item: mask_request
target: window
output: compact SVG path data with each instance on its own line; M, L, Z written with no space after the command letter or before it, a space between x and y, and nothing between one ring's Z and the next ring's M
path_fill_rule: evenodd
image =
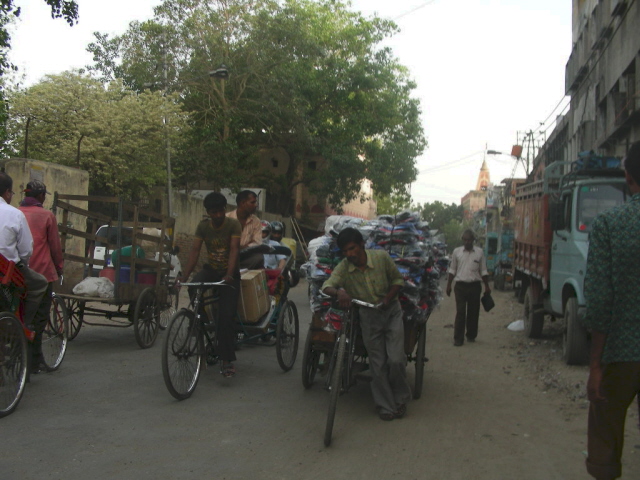
M620 183L618 184L599 184L587 185L580 187L578 198L577 227L580 232L589 232L593 222L598 215L603 212L624 203L626 199L625 184Z

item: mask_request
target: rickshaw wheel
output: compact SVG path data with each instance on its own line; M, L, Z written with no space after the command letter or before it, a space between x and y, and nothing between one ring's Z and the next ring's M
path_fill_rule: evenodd
M15 410L24 392L27 374L27 342L21 322L12 314L8 312L1 312L0 317L0 387L0 417L7 416Z
M423 385L425 359L426 339L426 324L421 326L421 329L417 343L417 348L415 360L415 383L413 393L413 398L418 400L421 396Z
M78 300L70 299L66 301L66 306L68 314L68 340L70 341L76 338L82 326L83 321L84 307L84 303Z
M142 348L148 348L152 346L158 334L160 310L153 287L147 287L141 293L136 303L134 318L134 331L137 343Z
M183 308L176 313L169 323L163 344L162 355L162 368L165 384L172 396L178 400L183 400L191 396L197 385L203 366L203 357L200 353L203 347L203 336L199 330L193 313Z
M309 389L313 384L318 367L321 353L314 349L312 341L313 335L311 328L310 328L307 334L302 362L302 383L305 389Z
M42 337L42 348L41 346L42 361L47 371L54 371L58 369L63 360L65 354L68 341L69 317L68 311L64 302L60 298L53 296L49 316Z
M297 354L299 339L299 322L297 310L295 303L291 300L287 300L278 319L276 330L276 352L278 362L283 371L289 371L293 367Z

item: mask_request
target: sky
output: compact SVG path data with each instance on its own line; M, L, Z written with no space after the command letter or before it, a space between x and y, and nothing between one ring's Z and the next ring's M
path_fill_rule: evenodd
M474 188L484 159L487 163L492 182L498 184L513 174L517 177L525 176L521 164L514 170L515 159L508 155L522 132L533 130L539 140L552 131L554 120L569 100L564 95L564 71L571 49L571 1L562 0L352 0L352 8L369 17L375 14L395 21L401 31L386 42L417 85L414 95L421 103L423 126L429 146L417 160L418 180L410 186L414 204L438 201L459 204L462 196ZM44 0L15 0L23 12L13 33L11 59L19 68L27 86L47 75L91 64L91 56L85 51L95 31L115 35L123 33L131 21L149 19L160 0L79 0L79 23L71 28L62 20L52 20ZM489 155L486 150L502 151L504 155Z

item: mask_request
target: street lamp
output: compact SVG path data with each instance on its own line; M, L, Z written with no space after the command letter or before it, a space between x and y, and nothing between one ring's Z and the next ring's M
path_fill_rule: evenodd
M211 77L225 80L229 78L229 72L227 67L223 64L222 64L217 68L209 72L209 76Z

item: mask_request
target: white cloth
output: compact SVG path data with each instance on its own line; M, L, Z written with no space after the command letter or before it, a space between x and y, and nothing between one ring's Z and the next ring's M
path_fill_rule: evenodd
M4 199L0 197L0 253L9 260L17 263L22 261L26 266L33 252L33 240L25 215L18 209L8 204Z
M264 265L265 269L277 269L279 262L283 259L287 259L287 255L265 254L264 257ZM267 243L271 246L282 246L281 243L274 240L269 239Z
M459 247L454 250L451 256L451 263L449 267L449 273L453 275L456 282L472 282L481 281L483 276L487 276L488 274L485 257L483 251L480 247L474 246L472 251L465 250L464 247Z

